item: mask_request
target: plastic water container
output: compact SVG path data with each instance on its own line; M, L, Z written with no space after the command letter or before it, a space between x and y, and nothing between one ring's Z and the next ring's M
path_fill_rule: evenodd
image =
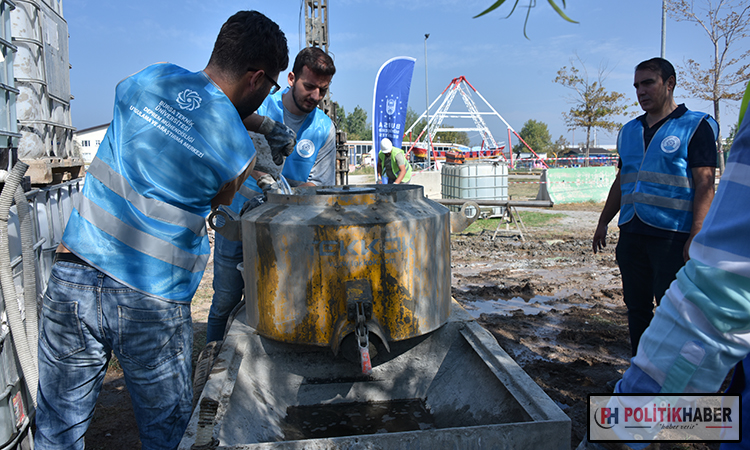
M508 201L508 165L504 162L485 160L481 160L462 164L443 164L441 170L441 188L442 198L449 199L494 200L503 201ZM491 207L491 215L503 215L504 207ZM451 207L453 211L459 207Z

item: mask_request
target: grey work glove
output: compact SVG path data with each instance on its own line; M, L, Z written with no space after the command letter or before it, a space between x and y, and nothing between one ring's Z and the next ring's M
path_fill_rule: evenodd
M268 117L264 117L263 121L258 131L261 134L263 134L271 149L273 160L276 165L282 165L286 157L290 155L294 150L296 143L296 133L291 129L282 123L274 121Z
M278 185L275 179L269 174L265 174L258 179L256 181L259 187L260 187L264 194L268 192L266 191L279 189Z
M242 207L240 213L240 217L244 215L248 211L252 210L261 205L265 202L264 195L258 195L245 202Z

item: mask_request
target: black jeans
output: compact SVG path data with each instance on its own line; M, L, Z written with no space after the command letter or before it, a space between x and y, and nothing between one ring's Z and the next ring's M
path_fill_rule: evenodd
M679 270L684 265L683 248L689 235L680 233L671 239L631 233L621 232L616 249L616 258L620 269L622 280L624 301L628 310L628 320L632 355L636 354L640 338L653 317L654 301L658 304Z

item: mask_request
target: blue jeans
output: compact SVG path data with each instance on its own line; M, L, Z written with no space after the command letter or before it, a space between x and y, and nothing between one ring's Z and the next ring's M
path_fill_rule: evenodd
M742 441L739 443L721 443L720 450L737 450L750 448L750 410L750 355L736 365L732 380L726 392L735 395L741 395L741 431Z
M54 449L84 449L84 433L89 426L112 352L119 360L131 399L143 449L173 449L177 447L186 428L192 409L192 391L191 360L193 340L190 305L171 302L133 290L92 267L70 262L57 261L53 267L44 300L40 327L38 404L36 420L35 448L39 450Z
M207 330L206 343L223 339L228 319L232 311L242 299L244 284L242 273L236 268L243 260L242 241L231 241L216 233L214 243L214 272L213 285L214 293L207 321Z
M641 336L650 323L653 317L654 303L658 306L661 299L671 283L675 280L677 273L684 264L683 251L688 235L679 235L672 239L651 236L625 232L621 232L616 249L616 258L621 273L623 288L623 298L628 310L628 323L630 335L632 356L636 353Z

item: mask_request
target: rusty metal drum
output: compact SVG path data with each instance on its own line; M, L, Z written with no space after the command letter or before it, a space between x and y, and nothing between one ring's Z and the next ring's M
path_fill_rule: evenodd
M437 329L447 321L450 308L450 214L447 208L424 197L422 187L414 185L368 185L296 188L293 195L269 193L267 203L245 213L241 218L247 322L263 336L284 342L332 347L335 351L344 335L353 331L358 315L366 315L368 328L387 343L419 336Z

